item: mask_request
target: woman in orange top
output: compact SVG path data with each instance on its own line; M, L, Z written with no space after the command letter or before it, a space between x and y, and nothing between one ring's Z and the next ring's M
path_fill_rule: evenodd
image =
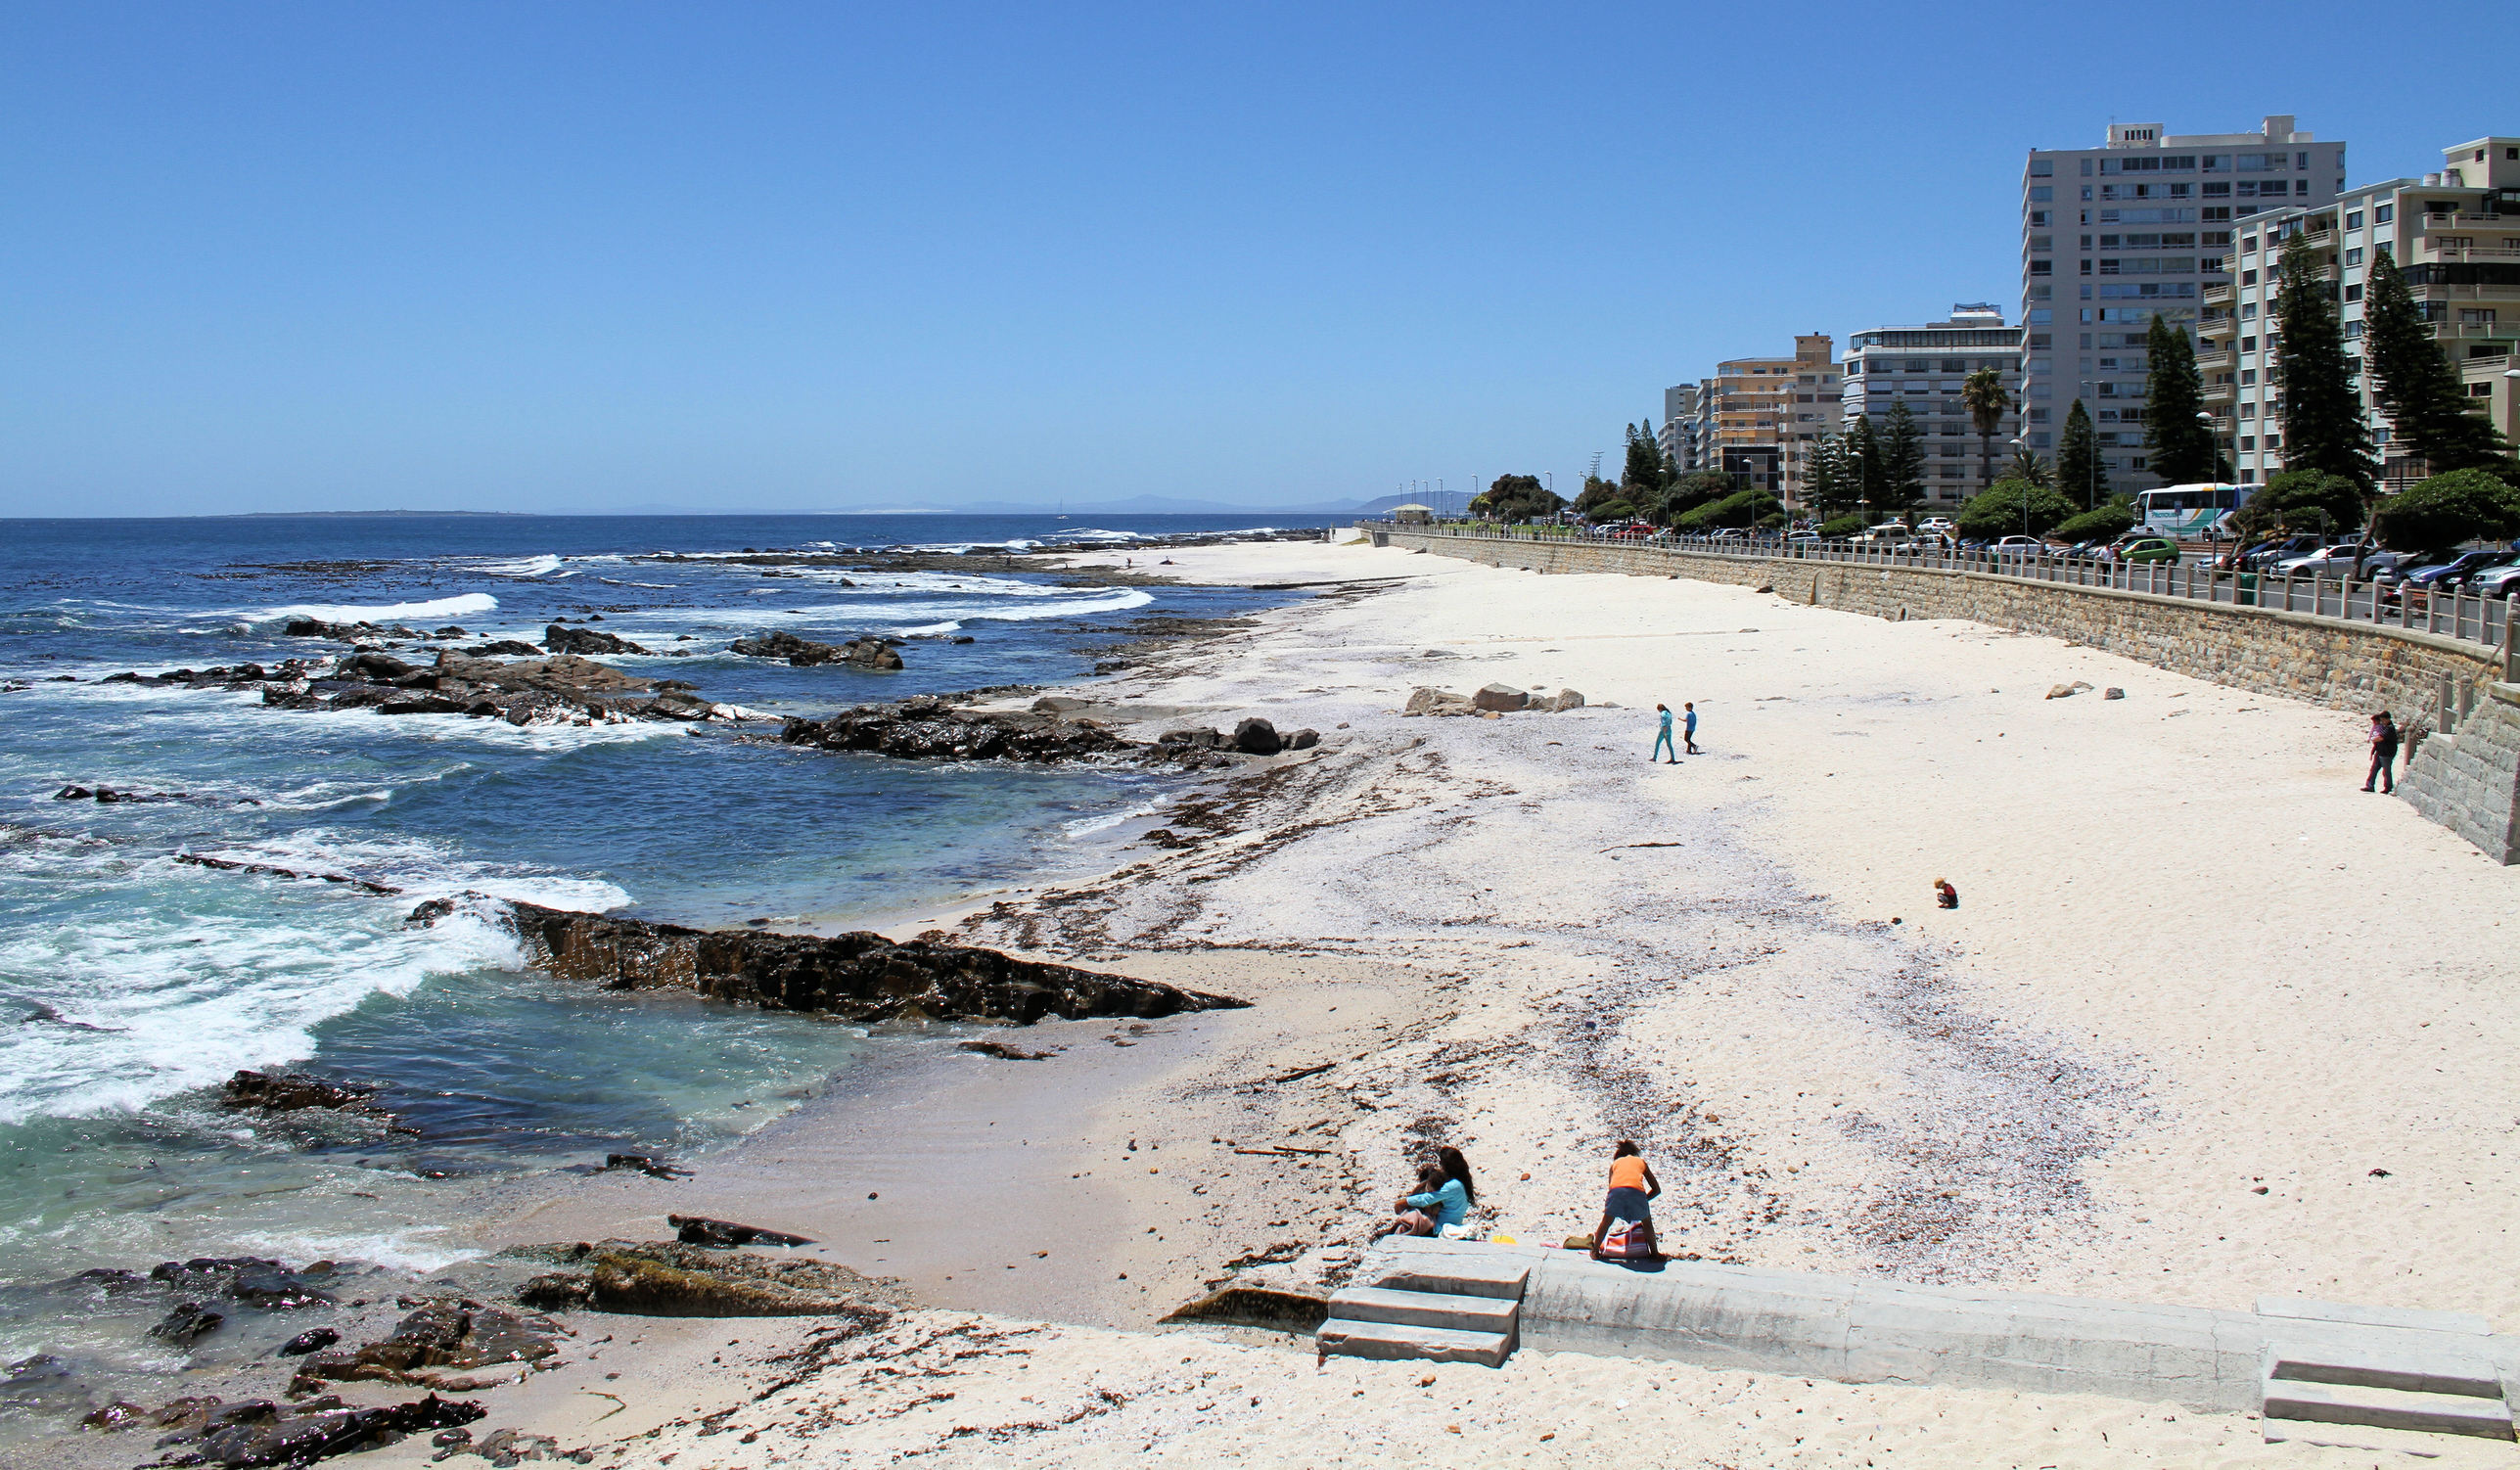
M1660 1183L1632 1141L1620 1140L1615 1147L1603 1216L1593 1235L1597 1259L1600 1243L1608 1238L1613 1220L1641 1223L1651 1230L1649 1201L1662 1193Z

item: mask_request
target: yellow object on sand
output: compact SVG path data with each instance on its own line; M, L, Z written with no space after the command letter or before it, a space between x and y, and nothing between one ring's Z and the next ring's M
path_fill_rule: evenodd
M1508 1245L1517 1243L1513 1236L1499 1234L1490 1237L1491 1243L1504 1244Z

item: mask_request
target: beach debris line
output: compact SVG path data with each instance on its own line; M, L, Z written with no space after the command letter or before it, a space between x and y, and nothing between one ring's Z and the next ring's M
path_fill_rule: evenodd
M1057 1053L1051 1050L1031 1050L1002 1041L990 1039L972 1039L959 1042L959 1049L1007 1060L1030 1061L1049 1059Z
M823 937L698 929L509 901L502 921L519 938L530 962L558 976L619 989L674 988L767 1009L831 1014L860 1022L976 1020L1028 1024L1052 1016L1068 1019L1167 1016L1188 1011L1240 1008L1248 1002L1149 981L1015 958L998 951L920 940L896 943L869 931Z

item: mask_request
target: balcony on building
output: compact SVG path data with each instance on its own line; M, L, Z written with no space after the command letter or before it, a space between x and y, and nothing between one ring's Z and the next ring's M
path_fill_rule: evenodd
M2206 283L2202 289L2200 299L2204 304L2227 304L2232 299L2234 287L2229 280Z

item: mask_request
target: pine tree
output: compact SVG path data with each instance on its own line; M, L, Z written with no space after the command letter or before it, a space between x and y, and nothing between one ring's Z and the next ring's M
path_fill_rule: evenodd
M1649 417L1641 426L1632 424L1627 429L1626 457L1621 482L1627 499L1637 506L1658 503L1672 479L1669 458L1661 448L1652 421Z
M2186 331L2156 314L2147 335L2147 397L2145 441L2151 470L2168 484L2190 483L2212 480L2219 464L2217 437L2208 424L2200 420L2202 384Z
M2106 500L2110 489L2105 459L2098 453L2092 421L2079 396L2072 404L2059 438L2055 472L2055 485L2064 494L2084 500L2086 510L2095 508Z
M1924 466L1925 457L1921 433L1904 401L1893 403L1879 438L1882 476L1876 507L1888 517L1907 512L1925 498Z
M1811 507L1826 517L1834 517L1855 508L1863 502L1861 469L1844 436L1823 435L1814 443L1809 456L1805 495Z
M2282 331L2277 377L2283 399L2282 458L2285 470L2310 470L2346 478L2367 496L2375 481L2371 441L2358 393L2350 383L2332 286L2324 279L2325 257L2298 233L2285 245L2276 313Z
M1845 434L1847 465L1853 494L1856 503L1868 509L1883 501L1887 482L1880 436L1874 429L1869 416L1858 416Z
M2510 447L2486 418L2469 411L2459 375L2416 308L2402 274L2386 250L2377 250L2370 269L2364 312L2366 327L2363 349L2377 399L2392 425L2392 451L2422 457L2434 475L2464 469L2509 468Z

